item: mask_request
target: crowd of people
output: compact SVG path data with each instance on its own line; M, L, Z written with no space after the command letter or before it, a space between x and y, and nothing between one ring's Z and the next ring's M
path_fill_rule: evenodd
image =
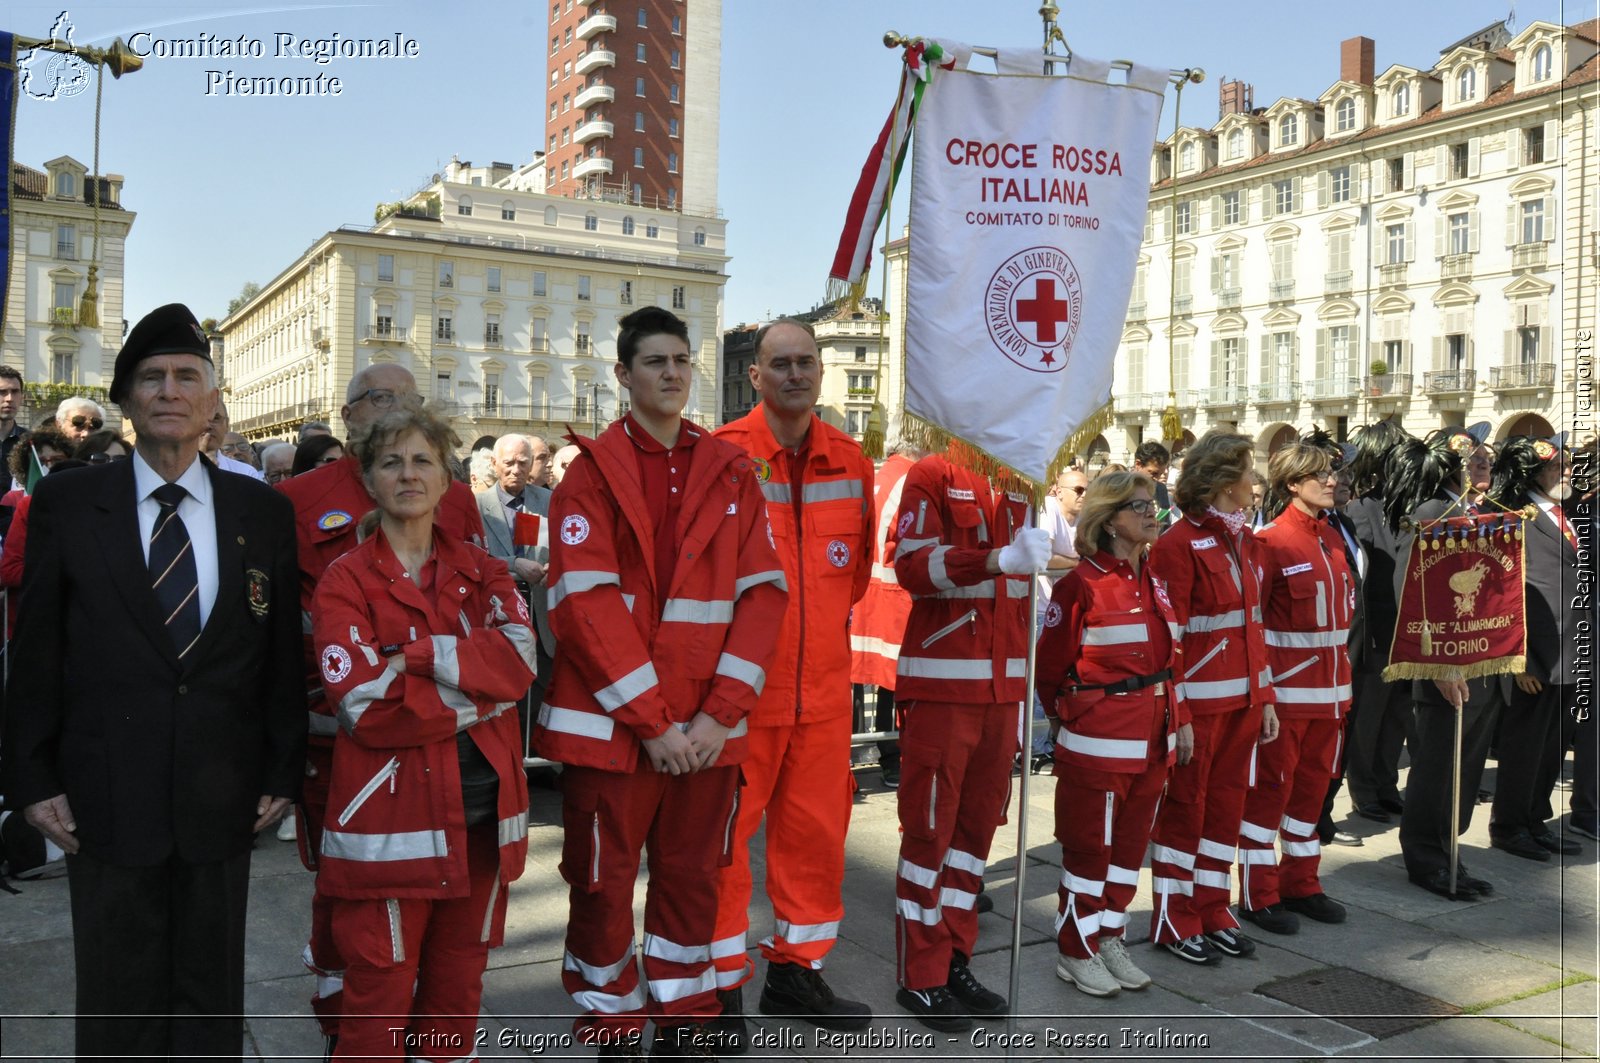
M6 805L37 833L38 865L65 855L75 929L78 1052L239 1054L245 906L253 835L274 826L316 876L304 957L331 1058L457 1059L471 1054L489 949L504 940L508 892L527 864L529 756L560 764L563 877L570 907L561 969L579 1040L609 1058L710 1058L748 1051L750 1010L845 1032L867 1027L872 1008L837 992L824 974L841 926L854 738L873 702L884 784L896 791L901 834L893 897L898 1006L929 1029L959 1033L1012 1007L973 973L987 859L1018 769L1051 772L1062 861L1056 928L1059 978L1096 998L1151 984L1124 940L1146 865L1155 953L1204 967L1257 949L1244 927L1277 936L1348 918L1318 877L1322 844L1360 844L1333 822L1342 779L1355 815L1399 826L1407 875L1420 888L1459 899L1492 892L1492 884L1449 861L1455 714L1462 719L1460 831L1467 828L1491 747L1499 758L1489 825L1494 847L1534 861L1580 848L1549 825L1565 750L1575 748L1570 831L1597 836L1594 721L1576 719L1578 610L1568 594L1594 524L1572 507L1593 497L1593 448L1579 448L1579 486L1563 441L1514 437L1493 450L1465 428L1413 439L1391 421L1363 427L1344 445L1313 429L1256 468L1254 440L1217 429L1173 457L1157 442L1138 447L1130 468L1066 469L1043 505L957 444L932 454L903 443L879 466L814 412L823 369L809 325L783 318L756 333L753 412L712 432L683 418L692 368L687 326L668 311L646 307L621 319L615 375L629 407L605 432L561 446L519 433L476 440L466 455L401 365L362 367L344 392L342 441L324 424L259 446L230 431L203 333L178 303L142 319L118 356L111 394L136 431L131 449L92 402L70 399L30 434L17 427L22 381L0 367L0 437L12 473L0 581L21 590L4 743ZM1527 671L1469 680L1384 681L1405 558L1418 521L1527 506ZM764 825L769 926L751 926L751 839ZM106 699L92 680L108 656L125 663L121 696ZM1037 664L1028 690L1029 599L1036 601ZM641 861L648 869L641 940L633 912ZM1021 713L1032 704L1036 744L1022 748Z

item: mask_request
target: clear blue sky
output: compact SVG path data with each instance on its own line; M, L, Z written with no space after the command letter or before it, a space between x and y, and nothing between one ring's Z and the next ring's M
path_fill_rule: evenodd
M70 6L76 42L102 45L145 29L158 37L250 37L264 41L266 58L151 59L141 71L104 85L101 166L126 177L124 204L139 213L128 248L126 312L130 322L164 301L185 300L201 316L220 315L245 281L267 282L324 232L345 223L371 224L374 204L410 194L455 154L468 161L524 163L543 140L544 4L471 1L466 3L270 4L98 2ZM808 308L820 299L848 197L894 92L898 62L880 42L885 29L987 45L1028 45L1041 39L1037 0L724 0L720 200L729 221L728 325ZM1515 11L1518 29L1537 19L1568 23L1595 17L1597 0L1352 0L1330 5L1175 0L1065 1L1061 21L1070 45L1087 55L1207 70L1207 82L1185 91L1185 125L1213 123L1220 76L1252 82L1258 107L1284 96L1315 97L1338 79L1338 42L1356 34L1375 38L1378 72L1396 63L1428 68L1443 46ZM64 153L92 163L95 91L72 98L20 103L16 141L17 160L35 166ZM279 31L300 37L405 35L419 42L418 59L336 59L327 65L271 56ZM250 76L329 75L343 79L343 95L296 99L205 95L209 68ZM0 24L19 35L46 37L63 3L8 2ZM904 218L904 194L894 203L896 229ZM1162 129L1173 123L1170 92Z

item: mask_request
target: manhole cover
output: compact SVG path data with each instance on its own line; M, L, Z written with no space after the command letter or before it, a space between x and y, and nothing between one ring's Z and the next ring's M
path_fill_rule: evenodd
M1460 1013L1460 1009L1452 1004L1351 969L1335 966L1261 985L1255 992L1363 1032L1380 1039L1388 1038Z

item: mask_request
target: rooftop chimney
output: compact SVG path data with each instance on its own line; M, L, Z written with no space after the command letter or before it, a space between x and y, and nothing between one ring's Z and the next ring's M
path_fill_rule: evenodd
M1375 43L1371 38L1360 36L1344 40L1340 46L1341 80L1367 86L1373 85L1375 73Z
M1230 80L1225 77L1219 81L1219 119L1233 113L1249 113L1253 107L1253 87L1238 80Z

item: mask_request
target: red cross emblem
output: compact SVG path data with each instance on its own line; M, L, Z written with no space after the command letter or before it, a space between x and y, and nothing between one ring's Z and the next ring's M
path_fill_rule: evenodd
M1055 279L1048 277L1039 277L1034 279L1034 294L1032 298L1018 299L1014 305L1017 322L1035 325L1036 342L1042 345L1057 342L1057 326L1066 324L1068 320L1068 303L1055 297Z
M1038 246L1013 254L994 273L984 293L983 312L992 342L1009 360L1030 371L1052 373L1065 369L1082 315L1084 293L1082 282L1071 259L1057 247Z

